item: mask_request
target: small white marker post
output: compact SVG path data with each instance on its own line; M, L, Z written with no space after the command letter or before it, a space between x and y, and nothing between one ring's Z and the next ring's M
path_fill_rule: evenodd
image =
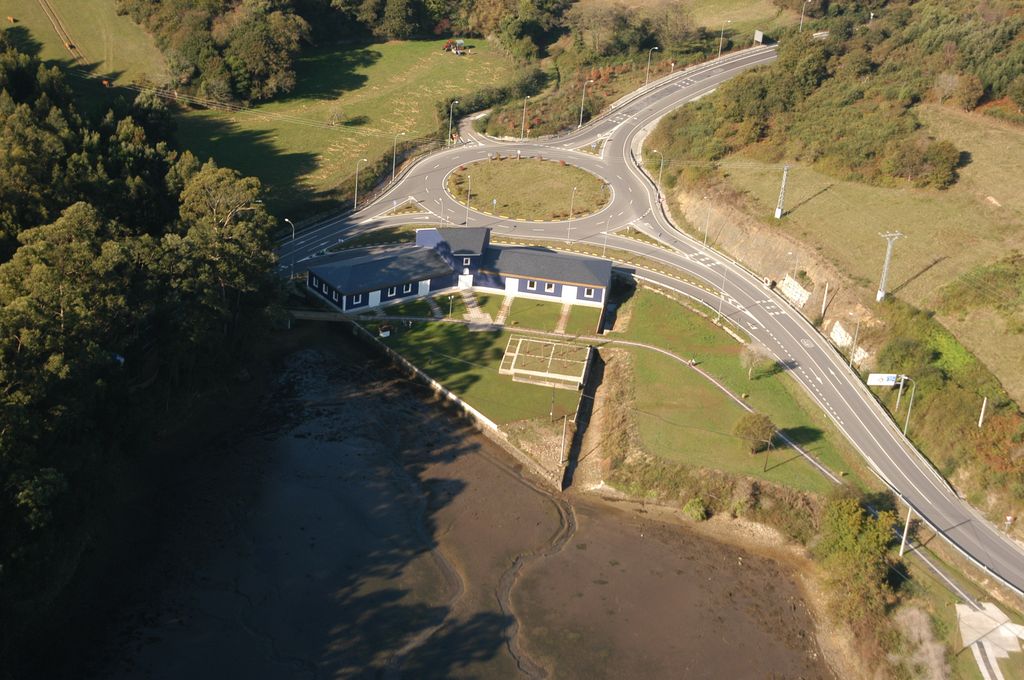
M912 515L913 509L908 506L908 513L902 537L901 547L900 550L899 555L900 557L904 556L909 530L909 524Z
M983 424L984 419L987 405L987 395L983 400L983 404L982 404L978 422L978 427L981 428Z
M565 464L565 441L567 426L567 415L563 415L563 429L560 455L559 464L560 467Z

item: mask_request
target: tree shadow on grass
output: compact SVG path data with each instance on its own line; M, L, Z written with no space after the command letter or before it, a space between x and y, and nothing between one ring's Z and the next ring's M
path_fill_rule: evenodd
M358 90L366 84L368 77L355 71L371 66L381 59L382 54L366 45L346 45L330 44L305 51L295 64L296 76L296 86L291 92L274 99L278 102L286 102L302 99L334 100L346 92Z
M38 57L42 49L42 44L33 37L31 31L23 25L16 24L6 29L6 34L9 39L19 51L34 57Z
M784 436L799 446L805 448L810 445L823 440L823 431L819 428L807 426L798 426L789 428L780 429L779 434Z
M196 113L176 116L178 147L192 151L202 162L212 157L220 166L232 168L244 175L259 177L266 194L265 199L270 210L281 217L285 216L296 219L303 214L310 214L333 207L334 201L329 197L306 186L303 179L317 168L317 160L314 154L300 152L284 153L273 144L273 131L242 129L225 114L214 113L209 115Z

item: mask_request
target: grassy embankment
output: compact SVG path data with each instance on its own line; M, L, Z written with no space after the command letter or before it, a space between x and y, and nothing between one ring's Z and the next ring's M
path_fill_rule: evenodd
M557 162L530 158L518 159L511 157L503 160L484 161L461 167L448 176L448 190L458 200L465 205L467 194L471 189L471 206L488 213L521 220L567 220L571 209L573 216L578 217L595 212L607 204L611 195L600 178L578 167ZM573 187L577 190L573 199Z
M565 36L549 50L552 56L545 61L553 86L540 95L530 100L527 107L526 134L534 137L573 128L578 124L583 81L590 79L595 81L587 86L584 119L588 120L620 98L642 86L647 78L647 50L641 50L631 54L599 58L593 63L581 63L581 56L572 36ZM724 25L725 50L752 46L754 29L762 29L769 35L799 22L799 13L781 9L769 0L713 0L706 2L691 1L684 3L692 26L706 28L705 39L693 41L677 52L657 51L653 53L650 68L650 79L667 75L673 70L672 61L676 63L675 70L717 55L720 33ZM492 115L479 121L478 128L496 136L519 137L522 129L522 101L495 108ZM638 0L622 3L605 0L583 0L576 5L581 12L609 4L624 5L639 12L664 4L658 0ZM592 37L585 33L582 37L585 44L592 44Z

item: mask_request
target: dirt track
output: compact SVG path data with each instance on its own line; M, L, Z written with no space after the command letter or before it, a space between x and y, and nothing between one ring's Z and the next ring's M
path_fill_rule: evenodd
M273 394L231 451L210 450L227 463L185 472L176 521L146 577L160 586L123 615L125 623L98 675L109 677L546 677L830 677L816 650L812 624L791 576L775 563L598 501L552 495L527 475L500 449L422 400L422 393L336 335L324 332L313 346L288 355Z

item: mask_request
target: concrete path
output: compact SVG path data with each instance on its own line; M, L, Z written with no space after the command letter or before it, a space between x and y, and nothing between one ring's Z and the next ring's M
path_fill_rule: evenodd
M505 296L502 305L494 322L497 325L504 325L508 317L514 298L511 296Z
M438 319L444 318L444 313L440 307L435 300L431 297L427 297L425 298L432 315Z
M570 314L572 309L572 305L568 303L563 303L559 319L554 330L555 333L564 334Z
M970 647L985 680L1004 680L1003 674L998 665L998 660L1008 658L1011 652L1019 653L1021 649L1020 640L1024 639L1024 626L1012 623L1007 615L993 604L980 602L980 610L964 604L957 604L956 608L962 641L965 647Z

